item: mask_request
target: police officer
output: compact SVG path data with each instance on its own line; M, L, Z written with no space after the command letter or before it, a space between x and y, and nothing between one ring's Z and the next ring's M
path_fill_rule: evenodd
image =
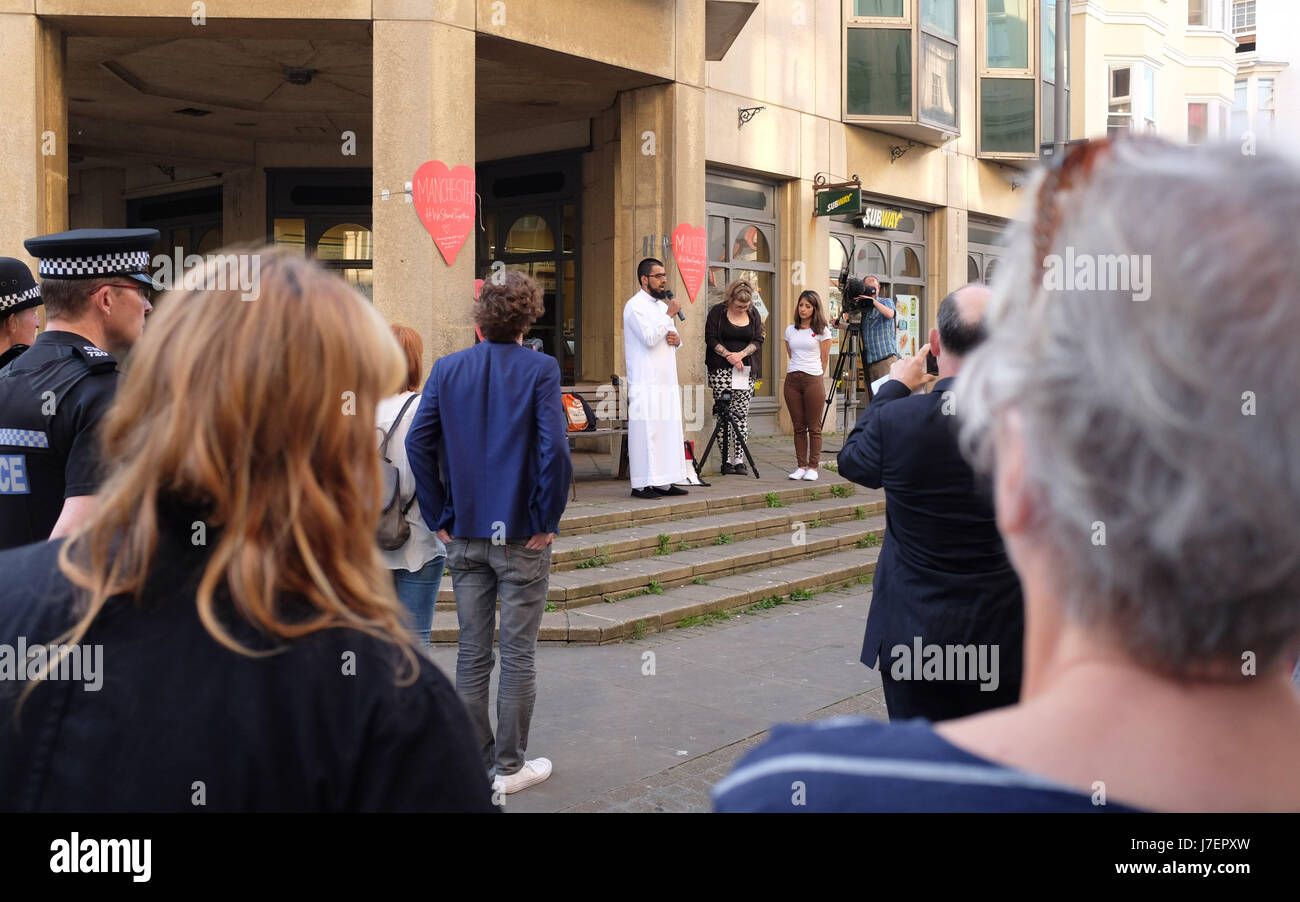
M0 257L0 369L15 359L33 343L39 328L39 315L36 309L42 302L39 289L27 266L14 258Z
M96 430L115 393L118 377L116 356L126 353L141 336L154 284L147 274L151 248L160 236L156 229L105 230L82 229L29 239L23 245L39 261L40 295L45 304L47 325L32 346L0 372L0 550L69 534L92 510L93 496L101 478Z

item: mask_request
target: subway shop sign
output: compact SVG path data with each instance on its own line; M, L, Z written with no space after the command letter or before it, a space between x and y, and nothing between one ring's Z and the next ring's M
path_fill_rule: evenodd
M894 230L898 229L902 214L901 211L885 209L880 207L868 205L862 208L861 213L854 220L854 224L861 228L872 228L888 230Z
M815 194L815 216L846 215L857 215L862 209L862 192L860 188L844 188L821 191Z

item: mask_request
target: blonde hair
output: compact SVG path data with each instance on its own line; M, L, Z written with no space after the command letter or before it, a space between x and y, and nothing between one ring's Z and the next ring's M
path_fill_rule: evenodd
M216 616L217 590L227 592L239 617L273 637L287 641L332 628L350 627L400 647L410 668L398 682L414 681L417 663L390 578L379 557L375 537L382 488L372 416L378 402L400 387L408 369L401 349L374 308L338 277L290 252L260 249L260 296L243 302L239 290L176 290L164 296L136 348L130 371L100 429L104 459L114 468L100 491L95 512L59 551L59 568L85 597L76 623L59 642L79 643L110 597L127 592L139 599L158 547L160 495L204 506L206 526L220 530L199 582L195 603L204 628L224 647L247 656L268 655L242 645ZM287 619L278 600L285 594L306 599L308 618Z
M733 303L739 300L744 299L752 302L752 298L754 293L754 288L752 284L746 280L742 279L735 279L727 287L725 291L725 299L729 307Z

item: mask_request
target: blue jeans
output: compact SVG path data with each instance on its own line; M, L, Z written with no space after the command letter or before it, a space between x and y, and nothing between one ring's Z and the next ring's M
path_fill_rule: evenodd
M392 570L397 596L413 617L415 625L415 634L422 648L430 645L432 623L436 600L444 570L445 556L437 556L418 571L413 572L402 569Z
M473 724L485 767L504 777L522 769L536 694L535 650L549 583L551 548L532 550L524 547L525 539L510 539L502 546L483 538L454 538L447 546L459 621L459 643L455 684ZM494 664L493 641L498 595L500 599L499 641L501 668L497 697L497 733L494 738L489 717L489 685Z

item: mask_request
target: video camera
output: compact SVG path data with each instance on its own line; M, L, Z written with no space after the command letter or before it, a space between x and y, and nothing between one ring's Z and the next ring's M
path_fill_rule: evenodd
M874 308L873 302L878 290L876 285L866 285L863 279L850 276L847 266L842 271L839 278L839 288L841 295L840 309L843 313L854 314L868 311Z

